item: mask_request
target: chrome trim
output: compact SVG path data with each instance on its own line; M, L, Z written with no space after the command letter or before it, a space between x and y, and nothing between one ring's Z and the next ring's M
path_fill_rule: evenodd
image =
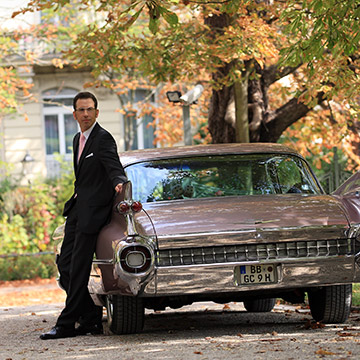
M130 241L123 240L117 243L114 250L115 254L114 273L115 279L120 279L124 282L127 283L132 293L136 296L140 292L142 287L151 280L154 275L155 271L155 240L151 237L146 237L138 235L133 234ZM133 247L134 246L141 246L145 247L149 250L151 257L151 262L149 267L146 271L142 272L134 273L130 273L124 270L121 265L120 260L120 255L123 250L129 247Z
M257 263L267 261L271 262L278 261L284 262L302 259L312 259L317 260L340 256L353 255L353 239L333 239L330 240L292 241L273 243L246 244L215 246L200 247L177 249L160 249L157 253L156 262L156 266L160 268L166 268L186 266L213 266L217 264L221 265L227 263L231 264L244 263Z
M92 263L94 265L110 265L114 264L114 259L94 259Z
M167 266L157 267L157 269L185 269L190 268L188 269L199 268L217 268L225 266L230 266L251 265L255 265L259 264L259 265L279 263L286 264L300 264L311 261L315 262L322 259L318 257L308 257L306 258L302 258L296 259L292 258L288 259L272 259L257 261L235 262L222 263L202 264L185 265L173 266ZM334 256L330 256L325 259L333 259L346 258L350 257L353 258L353 255L346 255L340 256L336 255Z
M56 242L62 241L65 233L65 223L57 227L54 231L52 235L52 239Z
M353 281L354 269L354 260L353 256L344 257L329 258L324 261L316 261L312 259L308 259L297 263L293 262L284 263L275 261L271 262L277 267L278 275L278 282L274 284L248 285L236 286L234 282L234 264L224 264L215 267L207 266L187 267L157 268L155 279L155 284L149 284L149 287L145 287L144 292L139 296L154 296L154 285L156 296L164 296L213 293L244 292L269 289L276 290L302 288L317 286L343 284L350 283ZM240 263L235 265L248 265L249 263Z
M198 233L186 233L173 235L169 234L158 235L158 241L160 249L167 248L194 247L198 247L199 243L209 246L214 246L232 244L238 244L242 242L251 243L285 242L291 239L294 241L304 241L322 239L343 239L349 237L349 227L342 225L329 225L280 228L262 228L260 224L254 224L254 228L250 229L234 230L220 232Z

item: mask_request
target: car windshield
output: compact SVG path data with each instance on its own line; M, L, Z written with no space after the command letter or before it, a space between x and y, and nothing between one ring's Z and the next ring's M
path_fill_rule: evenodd
M313 194L322 193L308 166L302 159L295 156L274 154L246 154L242 155L202 156L150 161L129 165L126 169L127 175L133 186L133 198L142 202L152 202L191 198L204 198L222 196L262 195L295 193L304 194Z

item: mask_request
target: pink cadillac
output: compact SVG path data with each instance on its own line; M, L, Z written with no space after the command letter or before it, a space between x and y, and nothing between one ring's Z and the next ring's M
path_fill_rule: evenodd
M211 301L222 303L233 301L242 302L248 311L257 312L271 311L278 297L292 303L304 303L306 293L313 319L327 323L343 323L348 318L351 307L352 283L360 281L360 240L359 235L360 213L360 177L356 174L332 195L326 195L306 161L293 150L278 144L256 144L209 145L142 150L119 154L129 180L123 193L115 199L111 222L100 232L89 288L95 303L107 307L107 320L112 331L118 335L142 331L144 320L144 308L158 310L168 307L176 308L199 301ZM62 238L59 229L54 237L58 240Z

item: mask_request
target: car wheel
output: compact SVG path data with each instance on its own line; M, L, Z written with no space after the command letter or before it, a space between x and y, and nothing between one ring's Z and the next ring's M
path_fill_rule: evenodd
M143 301L141 298L128 296L114 295L107 295L106 300L107 320L110 330L114 333L119 335L124 334L139 333L143 328L145 315Z
M266 298L262 299L257 299L247 300L243 302L245 309L249 312L270 312L274 307L276 302L276 298Z
M352 292L352 284L345 285L337 285L319 288L308 291L309 304L312 316L317 321L327 323L342 323L346 321L349 316L351 308Z

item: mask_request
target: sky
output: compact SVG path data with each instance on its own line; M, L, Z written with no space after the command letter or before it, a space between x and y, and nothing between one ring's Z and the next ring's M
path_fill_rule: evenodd
M12 16L13 11L17 11L24 7L28 2L28 0L0 0L0 27L3 29L13 30L20 27L27 27L28 25L36 23L38 21L39 13L28 13L24 15L20 15L15 19L11 19L11 14Z

